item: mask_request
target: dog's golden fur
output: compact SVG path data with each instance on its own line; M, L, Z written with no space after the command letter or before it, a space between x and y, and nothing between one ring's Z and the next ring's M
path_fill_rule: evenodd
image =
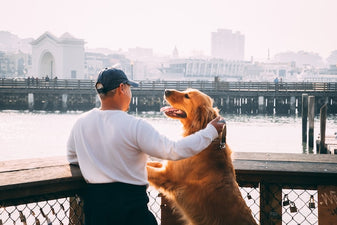
M219 140L212 142L207 148L198 154L192 157L177 161L167 161L166 165L159 162L149 162L147 167L149 182L169 199L173 202L174 206L180 213L184 221L190 225L252 225L256 223L240 192L237 182L231 158L231 151L228 145L223 149L219 149ZM183 125L184 132L184 136L190 135L201 129L205 128L210 121L219 115L218 110L213 107L213 100L205 94L195 89L188 89L185 91L165 90L165 98L172 108L165 110L167 116L175 119L179 119Z

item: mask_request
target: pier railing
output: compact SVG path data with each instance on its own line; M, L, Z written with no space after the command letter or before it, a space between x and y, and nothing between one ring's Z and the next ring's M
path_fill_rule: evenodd
M171 89L184 90L188 88L194 88L199 90L210 96L214 101L214 106L218 108L222 113L247 114L278 114L280 115L301 113L302 103L302 94L307 94L310 96L315 96L315 108L319 109L323 104L327 103L327 110L328 114L333 114L337 113L337 83L311 82L237 82L215 81L140 81L139 87L132 89L133 97L130 106L130 112L153 111L158 111L163 105L163 93L165 89ZM30 80L26 79L6 79L0 79L0 110L32 110L59 111L78 110L85 111L99 106L100 102L94 87L96 81L92 80L60 79L53 79L48 81L39 79Z
M337 92L337 83L327 82L282 82L278 83L270 82L237 82L215 81L140 81L140 86L133 89L138 90L155 90L174 89L183 90L189 88L194 88L206 91L292 91L333 92ZM79 90L94 90L95 81L91 80L67 79L54 79L47 81L43 79L12 79L2 78L0 84L0 88L4 89L8 88L15 89L56 89Z
M333 224L337 219L337 155L276 154L272 153L235 153L233 157L237 176L237 180L240 186L242 195L251 209L254 217L260 224L324 224ZM83 216L81 194L85 184L78 167L69 165L64 157L49 158L0 162L0 224L83 224ZM165 199L159 196L157 191L150 187L148 191L150 198L149 206L155 215L159 223L163 225L174 225L179 223L175 218Z

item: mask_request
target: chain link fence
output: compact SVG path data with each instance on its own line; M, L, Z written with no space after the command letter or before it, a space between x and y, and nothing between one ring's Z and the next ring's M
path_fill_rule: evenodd
M74 224L84 224L83 219L83 213L82 209L83 203L78 195L61 198L36 202L13 206L0 207L0 225L16 225L20 224L27 225L35 225L44 224L48 225L57 224L61 225ZM282 208L282 224L285 225L318 225L317 190L291 189L283 189L279 186L282 190L282 202L280 203ZM247 204L250 208L255 219L259 224L260 220L260 188L242 187L240 189L243 197ZM150 187L148 190L149 199L150 199L148 206L155 216L157 218L158 224L161 224L161 198L159 193L154 188ZM277 193L271 193L273 194L277 197ZM277 218L277 215L271 215L271 217L276 216ZM279 200L277 198L273 200Z
M25 225L32 224L36 225L45 224L51 225L52 224L58 224L62 225L71 224L77 224L77 222L83 220L83 215L79 207L83 204L78 196L73 196L71 197L58 199L25 204L14 206L5 207L1 207L0 212L0 225L5 224L12 225L21 224Z
M282 189L282 200L281 204L282 208L282 225L318 225L318 217L317 198L318 200L317 190L286 189ZM248 206L252 210L252 214L257 222L259 223L260 219L260 192L259 188L248 188L240 187L241 193ZM274 210L272 209L271 211L276 211L276 209ZM270 216L273 217L273 215Z

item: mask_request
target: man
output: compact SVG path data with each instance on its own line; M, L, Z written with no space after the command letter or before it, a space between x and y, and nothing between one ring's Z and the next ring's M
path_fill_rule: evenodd
M122 70L111 68L106 68L99 73L95 86L101 101L101 109L96 108L83 114L73 126L67 145L67 155L70 163L79 165L82 174L88 185L84 195L84 209L86 225L104 225L108 224L125 225L157 225L156 219L147 207L148 199L146 189L148 185L146 167L148 155L163 159L177 160L193 156L208 146L218 135L221 131L224 123L219 123L219 117L214 120L203 130L177 141L173 141L160 134L146 121L127 114L132 96L131 86L138 87L137 83L130 81Z

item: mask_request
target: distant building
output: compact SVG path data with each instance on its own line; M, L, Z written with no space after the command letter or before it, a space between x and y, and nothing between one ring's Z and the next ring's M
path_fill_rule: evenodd
M328 66L329 65L337 65L337 50L333 50L335 51L332 51L330 55L327 59Z
M26 76L28 71L27 71L31 66L31 55L24 53L20 51L15 53L8 53L0 51L0 77L13 77L17 78L21 77L22 78Z
M120 54L112 54L106 55L102 53L89 52L85 52L85 73L89 79L96 79L96 78L99 73L103 68L110 67L114 66L124 70L127 74L131 80L132 70L132 66L130 60L125 57L124 55Z
M18 36L7 31L0 31L0 51L3 52L11 53L15 53L22 52L20 53L30 54L31 52L31 45L30 43L35 39L31 38L26 38L22 39L18 37Z
M275 57L274 56L276 62L287 63L291 62L295 62L297 67L303 67L307 65L310 65L316 67L323 67L324 65L322 58L316 53L310 52L301 51L297 52L293 52L289 51L290 52L284 52L276 54Z
M230 30L226 29L218 29L217 32L212 32L211 37L211 53L212 57L217 58L219 58L227 60L239 60L243 61L244 59L245 36L239 32L234 33Z
M201 80L214 80L214 77L218 77L222 80L241 80L246 74L246 68L251 62L237 61L232 61L220 59L175 59L170 61L167 63L162 65L159 69L162 73L163 79L174 79Z
M297 79L296 75L301 71L297 71L295 63L291 62L287 63L279 62L254 62L256 63L250 65L247 69L247 73L246 80L255 81L260 81L265 82L263 81L273 82L275 78L278 78L281 82L281 80L286 81L294 81Z
M46 77L53 78L57 76L58 78L67 79L71 78L76 79L80 79L87 78L84 72L84 57L85 59L84 50L84 40L75 38L68 33L63 34L60 38L58 38L50 33L46 32L37 39L32 42L32 70L28 73L32 76L37 77Z
M153 49L149 48L145 48L138 47L134 48L129 48L128 51L128 57L133 60L140 60L150 58L154 57L153 56Z
M335 63L334 65L330 65L329 68L322 68L319 70L319 74L331 75L335 75L337 79L337 66Z

